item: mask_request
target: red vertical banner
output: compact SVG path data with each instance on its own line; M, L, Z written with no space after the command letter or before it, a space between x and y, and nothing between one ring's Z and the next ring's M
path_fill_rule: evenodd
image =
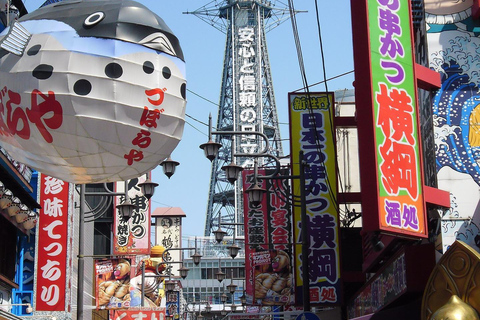
M61 180L45 175L40 175L39 182L39 201L42 208L40 211L39 224L37 229L38 243L38 253L36 273L36 300L35 309L38 311L65 311L67 275L68 222L70 204L73 202L71 198L73 194L70 191L71 185Z
M289 188L287 179L261 179L261 186L267 190L266 195L258 206L251 205L248 200L248 196L244 192L244 207L246 272L246 292L248 303L258 305L289 305L294 303L293 281L292 236L292 223L290 206L286 200ZM244 191L253 185L253 170L243 170ZM271 173L267 170L257 170L260 177ZM288 170L282 170L281 174L288 175Z
M245 266L246 288L247 304L253 304L255 293L255 283L253 255L258 248L265 248L267 245L268 234L267 223L267 213L265 196L259 206L253 206L249 204L247 192L244 192L244 213L245 247ZM253 185L253 170L243 170L242 172L243 190L245 191ZM265 183L263 180L261 186L265 188Z

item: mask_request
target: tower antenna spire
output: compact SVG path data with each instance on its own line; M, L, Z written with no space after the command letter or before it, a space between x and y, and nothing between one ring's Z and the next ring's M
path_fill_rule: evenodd
M222 145L218 156L213 160L205 225L205 236L211 235L213 231L219 229L221 222L226 224L221 226L229 235L244 236L243 227L239 224L243 223L243 196L241 179L232 185L221 168L234 161L245 169L253 169L254 159L247 157L232 159L234 153L255 153L263 149L266 143L254 135L248 134L249 130L259 132L268 137L269 153L277 157L283 157L283 149L281 143L280 132L265 34L291 17L288 8L275 8L275 1L255 0L226 0L224 1L214 1L188 14L193 14L226 35L225 54L216 129L218 131L245 131L245 135L236 135L233 140L230 135L215 135L215 142ZM270 159L259 158L259 167L268 166Z

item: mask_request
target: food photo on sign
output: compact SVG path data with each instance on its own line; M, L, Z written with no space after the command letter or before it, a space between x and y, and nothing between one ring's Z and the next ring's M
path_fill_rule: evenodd
M123 181L137 177L153 169L170 155L181 139L183 133L186 101L185 63L178 39L160 17L141 4L134 1L85 0L75 1L67 0L48 5L22 17L0 34L0 139L2 146L17 160L41 172L71 183L90 183Z
M254 277L255 281L254 285L255 293L254 297L256 302L261 305L286 305L290 303L293 297L292 268L290 255L285 250L270 250L266 251L260 251L251 253L252 266L254 267Z
M163 286L163 273L166 267L160 255L165 249L160 246L154 246L149 257L132 256L132 258L109 259L95 260L96 297L97 309L125 309L142 307L142 292L144 305L152 310L161 310L158 308L165 307L165 294ZM142 289L142 272L144 272L144 284ZM145 270L141 271L143 265Z
M121 309L130 307L130 301L135 298L135 294L130 292L131 264L131 259L112 259L108 260L95 261L95 268L97 293L96 295L97 309Z

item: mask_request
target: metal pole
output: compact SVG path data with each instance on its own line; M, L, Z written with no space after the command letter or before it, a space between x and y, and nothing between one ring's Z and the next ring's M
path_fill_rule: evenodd
M125 202L128 198L128 181L124 181L124 186L125 190L121 193L117 192L110 192L107 188L105 183L104 186L105 192L91 192L87 194L85 184L80 184L80 198L79 217L78 236L79 242L78 247L78 251L77 286L77 320L83 320L84 306L84 257L84 229L85 223L86 201L86 195L95 196L114 197L124 195L125 197ZM142 279L142 286L144 281ZM143 301L142 304L143 307Z
M309 274L308 256L309 252L309 238L307 224L306 196L305 191L305 172L304 153L301 149L299 153L300 171L300 183L301 191L300 189L301 201L301 226L302 248L302 276L303 310L306 312L310 311L310 300L309 287L310 283Z
M142 272L141 295L141 307L145 306L144 305L145 285L144 286L145 278L145 262L142 261Z
M84 277L84 228L85 202L85 184L81 184L80 189L80 202L78 234L79 243L78 246L78 251L77 282L77 320L83 320L83 307Z

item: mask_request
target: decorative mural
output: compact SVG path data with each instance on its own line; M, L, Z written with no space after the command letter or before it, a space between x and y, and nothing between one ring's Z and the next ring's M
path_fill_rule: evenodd
M442 85L435 95L433 100L435 145L438 187L451 193L451 208L442 214L441 230L442 234L442 248L436 248L443 252L457 239L462 240L480 252L480 215L478 206L480 202L480 111L480 67L480 21L472 18L472 8L473 0L465 0L459 1L425 0L428 46L430 61L430 67L441 74Z

